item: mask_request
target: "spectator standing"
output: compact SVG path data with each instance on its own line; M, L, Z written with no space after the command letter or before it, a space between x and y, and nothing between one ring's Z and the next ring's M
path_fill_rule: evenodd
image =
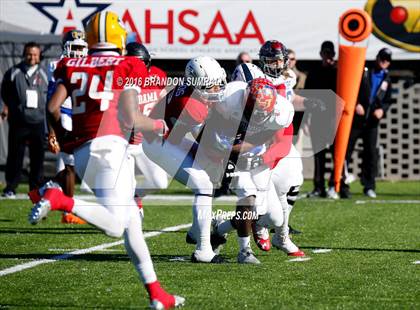
M336 64L334 59L335 55L335 51L334 44L330 41L324 41L321 46L320 54L322 61L315 69L309 72L306 81L305 89L329 89L336 92L336 81L337 73ZM316 129L321 127L312 116L310 124L310 132L312 144L314 150L322 150L314 155L314 188L312 192L308 194L308 197L327 197L327 193L325 189L325 179L324 177L325 173L326 155L327 149L331 146L327 145L320 145L325 143L325 141L319 134ZM329 184L331 188L334 186L332 179L331 178ZM327 104L335 104L335 102L328 102Z
M374 66L371 68L365 68L361 83L359 94L354 116L346 157L346 162L350 161L357 139L361 137L363 141L362 172L361 182L364 187L364 194L369 197L376 198L375 187L375 179L377 172L377 157L378 127L379 123L389 108L391 103L391 82L388 69L391 63L392 57L391 49L383 48L378 52ZM342 189L349 197L349 186L346 184L341 184Z
M296 84L293 89L304 89L305 87L306 80L307 76L304 72L301 71L296 67L297 61L295 50L289 49L287 50L289 63L288 66L296 75Z
M248 54L250 53L245 52L241 52L237 57L236 61L236 65L238 65L244 63L252 63L252 57Z
M10 198L15 198L15 192L20 180L25 150L25 146L28 145L30 154L30 163L29 186L31 190L41 184L43 176L44 146L45 138L45 115L46 97L48 82L46 71L40 66L41 56L41 50L39 45L34 42L29 42L24 46L23 61L9 69L4 76L1 87L1 96L4 103L4 107L2 113L2 117L8 119L9 128L8 145L8 152L6 168L6 186L3 192L2 196Z

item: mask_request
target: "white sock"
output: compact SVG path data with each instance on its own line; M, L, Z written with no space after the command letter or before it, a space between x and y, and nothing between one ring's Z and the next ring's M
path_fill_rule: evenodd
M239 236L237 237L240 248L240 251L250 250L251 249L250 242L250 237L239 237Z
M285 236L289 234L289 227L288 229L289 223L289 218L290 210L289 205L287 201L287 197L286 194L279 196L279 198L283 212L284 222L283 220L283 225L281 225L281 234Z
M114 237L121 237L123 233L124 228L122 224L109 210L109 209L102 205L94 202L89 202L78 199L74 199L74 205L72 211L74 214L103 231L109 236Z
M220 223L217 227L217 232L219 235L223 235L230 232L234 229L232 225L230 220L225 220L224 222Z
M205 253L212 253L214 257L210 241L211 225L212 197L208 196L200 195L196 195L194 200L193 207L193 215L197 223L196 236L197 241L196 250Z
M156 281L157 279L156 273L155 273L152 260L146 243L144 237L142 230L142 221L137 208L134 204L130 211L130 219L127 227L124 232L124 243L129 257L144 284L148 284Z

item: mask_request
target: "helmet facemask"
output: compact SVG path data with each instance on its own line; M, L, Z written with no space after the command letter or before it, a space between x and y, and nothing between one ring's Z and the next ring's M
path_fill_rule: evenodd
M88 55L88 50L87 43L84 41L80 39L76 39L74 40L65 42L63 49L63 56L66 57L79 58L84 57Z
M200 56L190 60L187 65L185 71L185 76L187 79L187 84L195 89L200 97L206 104L211 105L221 102L224 98L224 89L227 83L226 80L226 72L214 58L207 56Z
M281 76L284 70L286 70L288 66L288 59L287 50L285 46L280 42L276 40L269 40L264 43L260 48L259 57L261 63L261 67L264 73L272 77L276 78Z
M285 62L283 57L279 55L279 56L274 57L270 57L260 56L260 60L262 64L263 70L264 73L270 76L275 78L279 77L286 68Z
M248 88L248 96L246 96L245 109L252 109L250 124L259 126L266 122L273 114L277 94L275 89L273 85L268 80L261 78L257 78L250 82Z
M208 88L201 89L197 89L201 98L207 103L205 104L211 105L219 103L224 100L224 94L225 84L221 83L217 84L215 84L212 86Z

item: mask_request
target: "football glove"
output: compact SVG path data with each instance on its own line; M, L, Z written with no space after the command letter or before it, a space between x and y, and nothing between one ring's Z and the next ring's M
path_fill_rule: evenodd
M327 110L326 103L323 101L319 99L315 98L305 98L303 103L305 108L306 109L310 111L323 112L324 112Z

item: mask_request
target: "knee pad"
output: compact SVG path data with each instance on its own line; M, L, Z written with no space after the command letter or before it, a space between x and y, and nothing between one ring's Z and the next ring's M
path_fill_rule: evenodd
M292 186L287 194L287 201L289 205L293 206L297 199L299 193L300 187L301 186Z

